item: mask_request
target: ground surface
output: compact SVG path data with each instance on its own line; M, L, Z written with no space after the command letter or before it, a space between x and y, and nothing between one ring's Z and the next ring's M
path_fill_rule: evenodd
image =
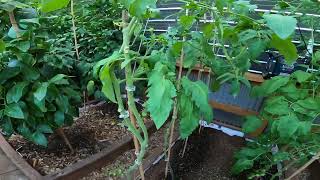
M178 141L174 147L173 156L171 163L171 169L173 177L167 179L188 180L224 180L243 179L240 177L236 178L231 176L229 172L233 162L233 153L243 146L245 143L243 139L235 137L231 137L220 132L210 129L202 129L201 133L199 134L196 133L188 139L188 142L184 156L182 158L182 154L184 145L184 141ZM147 179L158 180L164 180L164 174L163 172L165 165L164 161L160 161L158 165L150 169L147 173Z
M64 128L66 134L75 150L75 154L71 154L70 151L61 137L55 134L49 136L48 141L49 141L48 148L44 148L27 141L19 136L12 136L8 141L18 153L20 153L27 161L31 165L43 175L51 174L59 171L68 165L73 164L98 152L105 148L109 147L123 137L129 134L125 128L119 125L117 115L113 112L117 112L115 108L111 105L103 105L102 107L92 108L79 118L75 122L72 127L68 127Z

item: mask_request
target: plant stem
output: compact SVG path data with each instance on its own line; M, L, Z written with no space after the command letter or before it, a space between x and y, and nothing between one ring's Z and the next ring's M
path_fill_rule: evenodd
M169 142L168 153L166 161L165 176L166 177L167 177L170 163L171 149L171 145L173 141L174 132L175 126L175 121L177 120L178 112L178 101L177 97L175 97L174 102L173 110L172 121L170 127L170 133ZM180 58L179 65L180 63L179 69L177 83L177 92L179 92L181 87L181 82L180 82L182 75L183 66L184 56L184 50L182 47L181 52ZM183 42L185 42L186 38L184 36L183 38Z
M13 11L9 12L8 12L11 24L16 34L17 38L20 38L21 37L19 32L19 28L17 23L15 19L15 16Z
M60 137L62 137L69 149L70 149L72 155L73 153L74 155L74 151L75 152L69 140L64 132L63 128L61 127L62 128L58 128L56 131Z
M144 155L145 154L148 142L148 133L145 125L136 107L135 101L134 100L134 96L133 92L135 88L134 83L132 71L131 62L126 65L125 70L126 84L126 88L128 100L129 114L131 122L132 123L134 127L136 124L142 129L144 138L143 141L140 141L140 150L139 148L138 141L135 141L135 145L137 154L137 158L133 166L129 168L129 173L134 170L138 165L139 167L140 175L142 180L145 180L142 162ZM129 56L130 46L130 40L134 30L137 21L136 18L132 18L128 26L126 22L127 18L127 12L123 10L123 44L121 50L122 50L124 54L125 60L130 60L130 54Z
M74 38L74 42L75 48L77 59L78 60L80 59L78 47L77 36L76 31L75 20L74 9L74 5L73 0L71 0L70 4L71 8L72 24L73 34Z

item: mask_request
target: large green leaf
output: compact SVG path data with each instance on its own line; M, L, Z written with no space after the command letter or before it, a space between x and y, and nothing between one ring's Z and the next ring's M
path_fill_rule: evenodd
M179 24L185 29L190 29L192 26L195 20L195 18L196 17L192 16L182 15L184 16L180 16Z
M38 131L36 131L32 136L32 140L37 144L43 146L45 146L46 147L48 143L47 139L44 134Z
M107 98L111 101L115 103L116 103L114 88L110 73L110 69L109 65L105 65L102 69L100 73L100 79L103 85L102 87L102 91Z
M311 110L318 110L320 113L320 98L315 98L310 97L306 98L307 99L297 101L296 104L297 104L306 109Z
M37 129L38 131L42 133L46 133L50 134L54 132L53 131L51 127L49 125L45 124L42 124L38 126Z
M7 81L7 80L16 76L21 72L20 69L21 68L15 67L9 67L7 68L3 69L5 70L1 70L0 75L0 84L2 84Z
M94 65L93 70L93 76L94 78L98 78L98 76L102 66L107 65L109 65L114 62L120 59L121 56L118 51L115 51L110 57L103 59L99 61Z
M151 117L155 124L158 129L163 125L169 116L170 113L172 108L173 103L173 99L176 95L176 90L174 85L171 81L166 78L167 68L166 66L159 62L158 62L151 73L148 84L149 87L147 96L148 98L146 108L147 106L147 109L150 113Z
M20 104L14 103L12 104L10 104L6 106L5 111L5 115L6 115L13 118L20 119L24 119L24 114L20 106L18 105Z
M151 9L155 9L156 7L157 0L134 0L130 3L129 12L132 15L140 18L143 17L150 15L150 13Z
M264 107L264 111L268 112L269 113L275 115L284 115L289 113L290 111L289 105L285 97L281 96L277 96L267 100L266 102L266 106Z
M47 91L49 84L50 83L45 82L43 83L41 83L41 84L36 91L35 90L34 97L39 101L41 101L46 97Z
M245 123L244 123L242 128L245 133L251 133L255 131L263 125L262 120L255 116L247 116L245 119Z
M231 170L232 174L239 174L243 171L249 169L253 167L254 162L253 160L245 159L239 159L233 166Z
M289 81L289 77L277 76L269 80L265 81L262 85L253 87L252 94L256 96L267 96L273 93L280 88L286 85Z
M280 38L284 40L288 38L289 36L293 34L297 25L297 21L294 17L290 16L285 16L278 14L266 14L263 16L267 22L267 26L275 32Z
M190 96L192 100L199 109L201 113L203 113L205 120L210 121L213 119L213 112L211 106L209 105L209 101L208 97L209 91L207 85L200 81L193 82L188 79L189 78L183 77L181 81L182 81L182 86L187 96Z
M8 104L15 102L16 104L19 101L22 96L24 88L29 84L26 82L20 82L15 85L8 91L6 96L6 100Z
M65 7L69 4L70 0L41 0L41 10L44 12L50 12L55 11L61 9Z
M281 138L285 138L286 139L292 137L293 137L293 135L298 129L300 124L298 118L293 114L288 114L290 115L280 117L278 124L277 129L279 134Z
M19 41L16 43L16 47L23 52L27 52L30 48L30 42L28 41Z
M294 78L296 78L299 83L302 83L308 80L312 77L312 74L310 73L305 72L300 70L299 70L297 71L296 71L292 74Z
M58 74L56 75L48 81L50 82L48 83L51 83L59 85L68 85L69 83L67 79L66 80L67 75L62 74Z
M286 39L282 39L277 36L278 35L273 35L272 37L271 44L270 42L271 47L275 48L280 51L279 52L279 53L284 56L285 59L288 64L292 64L296 59L297 61L298 56L296 46L291 42L291 38Z
M180 123L180 137L184 139L191 135L194 130L199 126L200 114L197 107L194 104L191 99L191 97L189 97L185 94L182 94L179 99L180 99L179 103Z

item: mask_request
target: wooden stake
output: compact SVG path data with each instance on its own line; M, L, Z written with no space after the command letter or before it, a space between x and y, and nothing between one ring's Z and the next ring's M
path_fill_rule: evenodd
M15 16L13 11L9 12L8 12L11 24L16 34L17 38L20 38L21 37L19 31L19 27L15 19Z
M74 40L75 49L77 58L78 61L80 59L78 47L77 36L76 31L75 20L74 9L74 5L73 0L71 0L71 11L72 21L72 25Z
M75 152L69 140L64 132L63 128L58 128L56 131L61 138L63 138L63 139L70 150L72 155L73 153L74 155L74 151Z

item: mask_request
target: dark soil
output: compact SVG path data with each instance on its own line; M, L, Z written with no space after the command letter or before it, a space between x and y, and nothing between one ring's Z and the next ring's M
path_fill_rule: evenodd
M113 143L117 142L125 136L129 134L125 127L121 126L116 114L117 110L115 105L109 104L101 104L96 106L90 107L79 117L71 127L65 127L64 131L71 143L75 151L74 155L71 153L68 147L60 136L56 134L50 135L48 138L48 147L46 148L36 145L24 139L20 136L12 136L8 141L17 152L32 166L43 175L46 175L55 173L67 166L73 164L94 154L99 152L103 149L111 147Z
M100 170L93 172L87 176L81 179L84 180L118 180L125 179L124 176L126 174L126 170L133 164L135 159L135 155L134 150L130 150L130 151L125 152L109 165L105 167ZM158 148L164 146L164 137L167 126L164 126L164 127L157 131L152 135L151 136L149 140L149 145L145 158L148 158L149 155L153 155Z
M245 141L241 138L235 137L231 137L215 130L204 128L199 135L197 131L193 135L189 137L187 147L183 158L182 155L184 144L185 141L180 140L175 145L173 150L173 154L171 162L171 169L173 177L168 178L166 179L191 180L221 180L246 179L241 177L231 177L230 171L233 161L233 154L238 150L245 145ZM147 179L154 180L164 180L164 172L165 162L161 161L158 165L150 169L147 173Z

